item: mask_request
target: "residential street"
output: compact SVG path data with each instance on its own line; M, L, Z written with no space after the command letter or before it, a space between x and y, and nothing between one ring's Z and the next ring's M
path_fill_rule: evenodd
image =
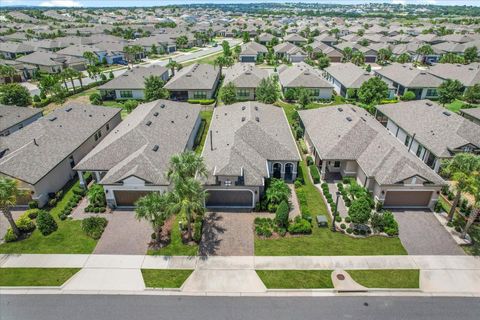
M318 319L327 320L331 319L380 320L411 319L420 320L433 319L438 320L449 319L464 320L477 318L480 311L480 298L424 297L323 297L300 298L290 297L283 298L235 297L186 297L107 295L3 295L0 299L0 320L47 320L66 319L73 320L94 319L98 320L111 319L134 319L138 320L149 319L206 319L215 320L236 319L275 320L290 319Z

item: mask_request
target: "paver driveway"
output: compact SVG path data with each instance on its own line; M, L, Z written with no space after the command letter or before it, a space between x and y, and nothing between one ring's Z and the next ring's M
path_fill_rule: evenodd
M139 221L135 219L135 213L131 211L116 211L111 215L109 216L107 228L105 230L94 251L94 254L124 254L141 255L146 254L152 231L152 229L148 223L144 220Z
M254 241L253 226L254 214L245 212L212 212L207 214L205 219L202 240L200 244L200 255L235 256L250 256L254 255Z
M434 217L432 212L428 211L420 211L407 210L405 211L395 211L393 212L399 225L399 234L401 242L409 254L414 255L463 255L464 252L451 237L449 233L444 229L438 220Z

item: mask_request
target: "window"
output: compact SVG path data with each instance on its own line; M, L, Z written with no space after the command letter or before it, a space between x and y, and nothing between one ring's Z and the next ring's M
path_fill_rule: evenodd
M437 90L435 89L427 89L426 96L429 97L433 97L437 96Z
M100 129L99 131L95 133L94 137L95 141L96 141L101 138L102 134Z
M420 157L423 150L423 148L420 144L417 149L416 155L418 156L416 157Z
M334 163L334 167L337 168L341 167L340 166L340 161L335 161Z
M206 92L202 91L194 91L193 96L194 99L207 99L207 95Z
M233 183L229 180L225 180L224 185L227 186L231 186L232 184Z
M69 161L71 168L74 168L75 164L75 162L73 157L72 154L69 158Z
M311 90L311 95L314 97L319 97L320 93L320 89L311 89L310 92Z
M249 97L250 95L250 91L247 89L237 89L237 93L238 97Z
M120 93L120 97L123 98L132 98L133 96L133 94L131 90L121 90Z
M405 142L405 146L407 146L407 148L410 144L410 136L407 135L406 138Z
M107 123L106 128L106 129L108 132L110 128L109 123Z

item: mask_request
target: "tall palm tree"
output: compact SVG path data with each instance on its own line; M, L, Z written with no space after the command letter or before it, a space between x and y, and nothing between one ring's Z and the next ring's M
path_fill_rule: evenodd
M167 172L167 176L168 180L176 185L181 183L188 178L203 177L207 177L207 171L206 166L201 156L192 151L188 151L183 153L172 156L170 163L169 169Z
M266 199L267 199L269 203L278 204L279 204L283 201L288 201L291 194L291 191L288 186L283 180L279 179L272 179L270 184L266 192Z
M173 77L175 74L175 69L180 70L178 69L182 66L180 64L173 60L170 60L166 66L167 68L171 69L172 75Z
M462 238L465 238L470 228L480 214L480 172L477 170L470 175L469 180L467 191L473 195L474 201L473 209L469 217L466 225L461 235Z
M417 60L419 56L420 57L421 57L422 63L423 61L427 55L430 55L434 53L433 49L429 44L425 44L417 49L416 52L418 55Z
M89 189L87 193L87 197L90 203L91 204L97 207L105 206L105 204L106 200L103 186L98 184L93 184Z
M346 47L345 49L344 47L343 54L343 61L345 62L349 62L352 58L353 51L352 48L348 47Z
M364 64L365 62L365 57L363 53L358 51L357 51L353 53L351 57L351 62L358 66L360 66Z
M220 76L222 76L222 68L225 67L229 67L233 65L234 61L234 60L232 57L228 56L220 56L216 58L214 62L214 66L219 66L220 70Z
M175 187L171 193L171 199L167 205L167 212L171 214L180 214L184 213L187 219L188 241L191 241L192 237L192 228L191 223L196 214L203 213L205 202L207 195L200 182L194 178L188 178L183 180L181 184L176 184Z
M83 54L83 56L91 65L94 64L94 63L97 58L95 54L93 52L89 51L85 51Z
M13 82L14 78L17 74L18 73L16 69L14 67L6 65L0 65L0 78L10 79L9 80L8 82Z
M22 234L21 233L15 222L11 213L11 208L16 205L17 197L23 193L18 189L18 181L8 178L0 177L0 209L3 213L5 217L8 221L11 227L14 234L18 237Z
M161 235L162 227L165 221L171 214L171 212L167 211L167 205L171 197L171 195L167 193L152 192L141 198L135 203L136 207L135 211L135 215L138 220L144 219L148 221L151 225L156 235L156 242L159 243L161 239Z
M461 194L466 191L469 186L469 178L472 172L476 171L480 169L480 157L470 153L460 153L455 155L453 159L449 161L442 171L445 174L450 176L452 180L457 182L456 187L456 195L448 215L448 221L452 221L454 216L455 210L457 207L461 198Z

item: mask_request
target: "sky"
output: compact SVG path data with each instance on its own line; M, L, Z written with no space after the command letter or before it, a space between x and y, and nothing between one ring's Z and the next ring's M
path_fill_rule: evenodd
M480 0L334 0L330 1L324 0L0 0L0 6L24 5L53 7L57 6L68 7L95 7L102 6L109 7L150 6L155 6L177 4L212 3L243 3L266 2L296 2L319 3L357 4L366 3L385 3L418 4L454 5L469 5L480 6Z

